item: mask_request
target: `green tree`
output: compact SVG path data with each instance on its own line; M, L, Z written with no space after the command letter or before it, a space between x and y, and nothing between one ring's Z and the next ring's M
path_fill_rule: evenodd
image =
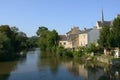
M5 33L7 36L7 37L11 38L12 37L12 33L13 33L10 28L9 25L1 25L0 27L0 31Z
M27 41L28 47L31 48L38 47L38 41L39 37L35 36L31 36L33 37L29 37Z
M38 31L37 29L37 34L40 38L39 39L38 44L41 49L42 50L46 50L47 48L47 42L48 44L47 40L47 36L49 32L47 28L43 27L39 27Z
M113 37L114 38L112 38L114 43L112 43L113 48L114 47L116 47L120 48L120 18L115 18L113 22L112 31L111 29Z
M39 28L36 33L37 33L37 34L39 37L38 45L40 46L41 50L45 50L54 51L55 50L58 43L58 32L57 34L56 30L51 30L53 31L48 30L48 28L41 26L43 27L39 27Z
M111 31L110 30L110 26L105 26L101 29L100 33L100 37L98 41L99 45L104 48L110 48L111 47L110 42Z
M91 43L89 47L87 49L86 47L86 52L89 53L94 52L95 54L98 50L98 45L97 47L95 43Z
M25 33L23 32L19 32L19 29L15 27L11 27L8 25L1 25L0 28L0 58L1 56L0 60L3 60L1 59L5 60L9 60L16 57L17 56L19 55L15 52L20 51L23 49L27 48L28 44L27 46L27 37Z

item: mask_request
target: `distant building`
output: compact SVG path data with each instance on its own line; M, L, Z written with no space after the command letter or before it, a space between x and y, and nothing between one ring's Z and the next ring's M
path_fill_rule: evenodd
M67 35L60 35L59 38L60 36L59 44L63 46L65 48L77 48L81 46L85 46L85 47L90 45L90 43L95 43L96 45L100 35L100 29L102 29L102 27L107 26L112 26L113 22L114 21L104 21L104 17L103 10L102 11L102 17L101 21L97 21L96 23L96 27L89 29L84 28L84 30L80 30L79 27L75 27L71 28L71 30L70 31L65 34ZM115 17L119 17L120 19L120 14L119 14Z
M120 14L117 14L116 18L120 18Z
M102 29L103 26L111 26L112 25L112 21L104 21L104 17L103 10L102 11L102 17L101 21L97 21L96 24L97 29Z
M60 37L59 44L63 46L65 48L77 48L81 46L86 46L84 47L89 46L90 43L97 43L97 41L99 38L99 31L100 33L99 29L95 28L87 29L86 28L83 30L79 30L79 28L77 27L75 27L71 29L72 30L66 33L68 34L64 35L60 35Z
M65 48L72 48L72 43L68 38L66 35L59 35L60 40L59 41L59 45L63 46Z
M78 41L78 35L80 32L79 27L73 27L73 29L72 27L70 31L65 34L67 35L59 35L60 38L59 43L61 45L66 48L76 48L77 47L79 42Z
M81 33L79 35L79 46L89 46L91 42L92 43L96 43L97 45L97 40L99 39L100 31L99 29L95 28L90 28L92 29L88 29L81 31Z

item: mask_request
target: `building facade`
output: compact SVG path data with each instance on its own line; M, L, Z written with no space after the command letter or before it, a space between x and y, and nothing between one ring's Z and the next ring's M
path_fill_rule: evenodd
M97 41L99 38L100 30L96 28L87 29L81 30L78 29L80 28L75 27L70 30L72 31L70 31L65 35L60 35L60 39L59 44L63 46L65 48L77 48L81 46L82 46L86 47L90 45L90 43L97 43Z
M85 46L85 47L90 45L90 43L95 43L96 45L99 38L100 32L100 30L95 27L96 28L87 29L82 31L79 35L79 46Z
M85 28L84 30L80 30L79 27L75 27L71 28L71 30L70 31L65 34L67 35L61 36L60 34L60 39L59 44L66 48L77 48L82 46L86 47L90 45L92 43L98 44L97 43L97 42L99 38L100 34L100 29L101 31L102 27L108 26L112 26L113 21L104 21L103 9L102 11L102 17L101 21L97 21L96 24L96 26L94 28L88 29ZM119 13L116 17L116 18L120 18L120 14Z

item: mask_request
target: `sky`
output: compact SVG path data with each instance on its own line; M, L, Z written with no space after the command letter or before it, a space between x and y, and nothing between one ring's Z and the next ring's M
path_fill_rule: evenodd
M97 21L101 20L102 10L103 8L104 16L104 20L110 21L108 20L113 20L117 14L120 14L120 0L0 0L0 25L5 25L14 26L18 27L20 31L25 32L29 37L32 36L36 35L36 31L38 30L38 27L43 26L47 27L49 30L53 30L54 29L60 34L66 34L71 28L75 26L79 26L80 29L87 28L91 28L96 25L96 21Z

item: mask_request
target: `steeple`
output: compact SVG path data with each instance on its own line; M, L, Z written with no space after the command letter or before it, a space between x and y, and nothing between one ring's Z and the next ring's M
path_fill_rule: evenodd
M104 17L103 8L102 11L102 24L104 21Z

